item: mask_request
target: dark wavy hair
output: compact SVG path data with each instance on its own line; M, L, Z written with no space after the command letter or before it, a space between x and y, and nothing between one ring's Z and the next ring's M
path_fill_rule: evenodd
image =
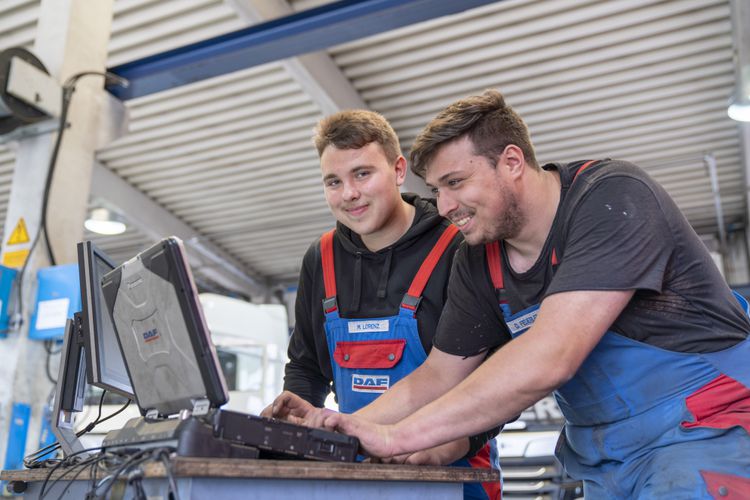
M483 94L468 97L451 104L436 116L415 139L410 154L411 169L415 174L424 179L429 165L434 156L443 144L468 136L473 144L475 154L486 157L494 167L497 163L497 158L509 144L517 145L523 152L526 162L534 167L539 169L528 129L522 118L505 102L501 93L495 90L487 90Z

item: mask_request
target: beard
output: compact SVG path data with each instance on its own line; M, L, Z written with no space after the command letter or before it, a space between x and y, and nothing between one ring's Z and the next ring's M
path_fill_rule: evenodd
M474 238L470 236L466 236L467 243L474 245L510 239L517 237L525 223L526 218L519 205L517 197L513 191L508 189L505 192L504 202L501 210L499 216L488 224L487 229L479 234Z

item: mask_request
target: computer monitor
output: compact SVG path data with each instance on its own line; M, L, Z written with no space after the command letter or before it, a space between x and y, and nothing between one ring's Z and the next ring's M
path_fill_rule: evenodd
M105 306L101 283L102 277L116 267L112 260L91 241L78 243L79 274L82 303L82 334L86 360L88 367L87 374L88 382L97 387L117 393L130 399L134 399L134 392L111 317Z
M105 307L101 283L102 277L116 267L110 258L90 241L77 244L82 311L75 313L73 319L68 320L65 329L52 420L52 429L65 456L81 453L83 448L75 430L75 414L82 411L88 383L105 390L117 393L130 399L134 399L134 393L111 318Z

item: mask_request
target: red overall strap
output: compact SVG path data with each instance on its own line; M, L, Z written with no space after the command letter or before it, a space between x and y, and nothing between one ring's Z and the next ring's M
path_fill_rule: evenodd
M426 285L434 269L437 265L441 257L458 232L458 228L452 224L447 226L434 246L420 267L409 288L402 304L402 306L412 310L416 310L419 300Z
M333 239L335 228L322 235L320 242L322 265L323 276L325 291L324 309L328 312L336 309L335 299L330 307L325 304L336 297L336 284L334 264Z
M590 160L582 165L576 172L574 176L573 181L571 181L571 185L572 184L581 172L587 168L592 164L596 162L596 160Z
M495 289L500 290L504 289L504 280L502 271L501 250L500 245L498 241L495 241L485 244L486 258L492 282Z

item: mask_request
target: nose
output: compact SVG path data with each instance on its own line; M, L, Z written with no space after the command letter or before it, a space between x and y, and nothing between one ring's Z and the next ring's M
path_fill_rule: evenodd
M454 198L450 194L445 192L441 192L437 199L437 207L440 215L447 218L449 214L457 208L457 204Z
M358 190L354 184L346 182L343 188L343 197L345 201L350 201L355 200L359 198L360 194Z

